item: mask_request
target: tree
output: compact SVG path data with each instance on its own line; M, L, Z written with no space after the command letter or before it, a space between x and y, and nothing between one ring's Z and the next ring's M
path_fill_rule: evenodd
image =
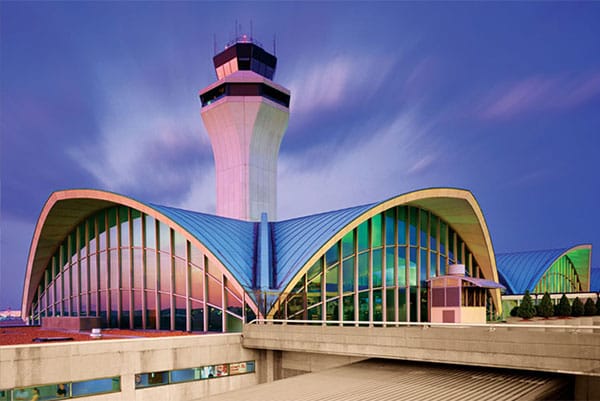
M519 307L518 306L514 306L510 311L510 316L515 317L518 315L518 311Z
M554 312L554 310L552 302L550 296L548 292L545 292L539 305L538 306L538 316L540 316L546 318L553 316Z
M584 306L580 299L577 296L573 302L571 309L573 318L574 317L578 317L583 315L584 311Z
M527 290L524 295L518 310L518 316L524 319L528 319L532 318L535 314L535 310L532 299L529 293L529 290Z
M591 298L588 298L585 303L584 308L584 315L587 316L591 316L595 315L596 311L596 306L592 300Z
M558 316L566 317L571 316L571 306L568 299L565 294L563 294L558 305Z
M596 305L596 315L600 315L600 297L598 297L598 298L595 305Z

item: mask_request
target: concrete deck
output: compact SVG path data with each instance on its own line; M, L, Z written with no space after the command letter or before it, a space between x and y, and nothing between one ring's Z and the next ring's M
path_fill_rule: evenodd
M548 399L572 399L572 380L567 377L543 373L491 369L384 360L369 360L344 366L259 385L202 399L206 401L279 401L289 400L300 401L322 401L405 400L409 401L420 400L468 401L477 400L530 401Z

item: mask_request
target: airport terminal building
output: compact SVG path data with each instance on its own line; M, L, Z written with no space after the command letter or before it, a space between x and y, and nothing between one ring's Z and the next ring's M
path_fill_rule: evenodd
M244 35L214 57L217 81L200 92L201 113L212 143L217 175L217 216L148 203L113 193L97 190L69 190L52 193L40 214L32 242L25 280L22 313L34 324L49 316L101 317L107 327L215 332L241 331L242 324L260 316L291 319L363 321L367 322L428 321L427 279L445 275L450 264L464 264L466 276L499 282L491 240L482 211L470 191L450 188L427 189L404 194L381 202L282 221L276 220L276 185L278 148L288 123L290 91L272 81L278 60ZM489 318L499 314L501 307L499 288L487 290Z

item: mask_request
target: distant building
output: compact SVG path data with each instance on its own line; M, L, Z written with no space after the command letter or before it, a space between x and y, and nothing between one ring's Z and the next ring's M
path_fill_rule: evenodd
M591 253L592 247L589 243L565 248L546 250L497 254L496 257L500 282L507 288L506 295L523 294L528 291L532 294L555 293L590 292L591 264Z

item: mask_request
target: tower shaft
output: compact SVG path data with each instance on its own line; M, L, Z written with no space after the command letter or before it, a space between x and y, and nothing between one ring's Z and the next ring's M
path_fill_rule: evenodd
M277 162L280 145L288 123L290 91L270 80L274 73L276 59L254 44L248 43L236 43L237 48L230 47L220 54L215 56L215 66L219 80L199 93L202 104L201 115L211 141L215 161L217 196L217 215L250 221L260 221L262 213L267 213L270 220L276 220L277 204ZM250 55L249 60L240 57L240 55ZM253 54L260 59L256 61Z

